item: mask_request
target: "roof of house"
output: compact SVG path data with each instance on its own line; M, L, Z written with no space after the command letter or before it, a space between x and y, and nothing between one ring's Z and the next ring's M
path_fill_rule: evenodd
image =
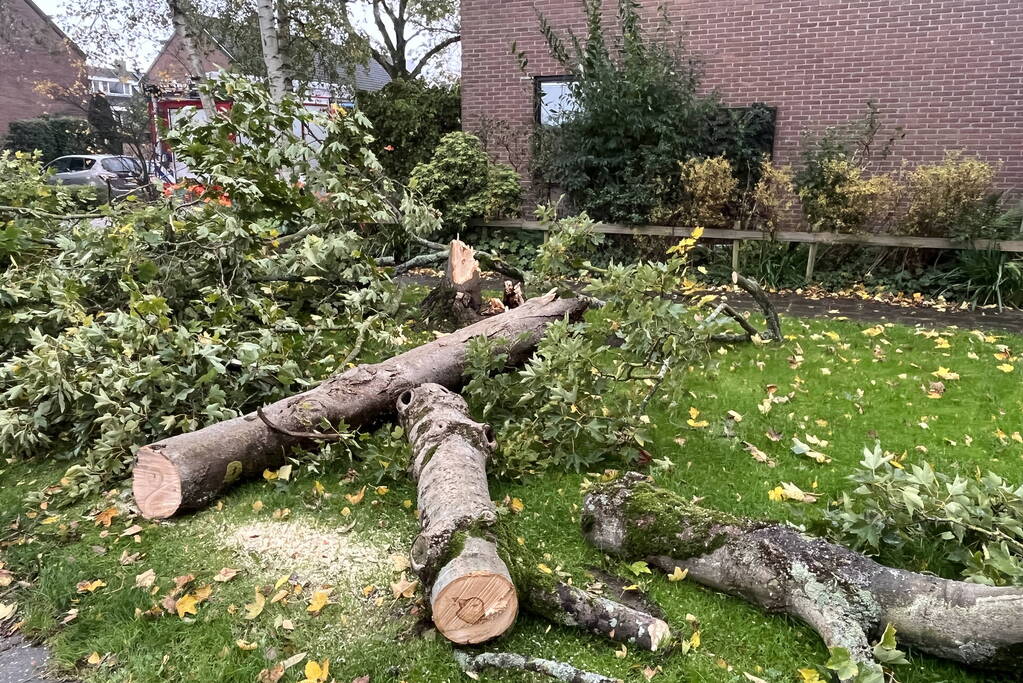
M76 52L84 59L86 56L85 52L46 14L33 0L23 0L27 5L38 14L38 16Z

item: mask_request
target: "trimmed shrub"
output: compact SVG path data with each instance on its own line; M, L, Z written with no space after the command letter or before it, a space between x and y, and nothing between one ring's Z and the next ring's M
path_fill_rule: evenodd
M443 224L449 235L461 231L475 218L489 218L517 214L521 203L522 187L518 174L509 166L492 162L485 151L479 138L469 133L455 132L444 136L428 162L417 165L411 174L410 187L421 194L425 202L441 212Z
M998 238L990 228L998 211L998 197L993 184L997 169L992 165L975 158L965 157L960 153L947 153L942 163L917 166L907 177L907 204L902 229L907 234L966 239L986 237Z

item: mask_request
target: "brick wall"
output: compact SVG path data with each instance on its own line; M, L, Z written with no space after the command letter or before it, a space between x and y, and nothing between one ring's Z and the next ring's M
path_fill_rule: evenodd
M180 39L177 34L173 34L165 44L147 72L147 79L153 82L168 82L173 81L184 84L188 82L191 69ZM201 55L204 68L206 72L219 70L230 66L230 60L222 51L214 47L209 47Z
M646 13L664 4L675 28L705 63L705 85L717 89L727 104L744 105L758 100L778 108L775 158L785 164L796 161L801 131L838 124L863 114L868 99L879 102L886 125L904 127L908 136L897 147L897 155L913 163L940 160L945 150L960 150L1002 164L1001 186L1023 190L1023 6L1015 0L639 0ZM580 0L462 0L462 73L463 121L470 130L484 117L506 121L505 128L530 126L534 115L532 76L558 75L563 69L548 56L533 6L545 14L554 26L583 32ZM511 49L513 40L529 60L525 78ZM613 17L611 2L607 1L609 20Z
M0 3L0 21L3 25L0 35L0 146L6 136L10 121L38 116L45 113L84 116L83 111L71 104L54 100L36 91L37 83L50 82L64 87L85 86L84 54L42 16L34 7L24 0L8 0Z

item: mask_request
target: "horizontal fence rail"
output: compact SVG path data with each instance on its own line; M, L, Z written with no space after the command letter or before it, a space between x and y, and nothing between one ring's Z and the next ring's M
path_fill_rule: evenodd
M1005 252L1023 252L1023 240L977 240L970 242L955 241L945 238L891 235L793 231L779 231L772 233L751 230L729 229L708 229L703 232L704 238L746 241L765 241L819 244L858 244L868 246L933 249L975 250L997 250ZM595 223L593 229L597 233L648 236L689 237L692 233L693 228L650 225L630 225ZM475 227L499 229L520 229L546 232L546 227L537 221L505 219L476 222Z
M955 241L945 238L892 235L794 231L779 231L772 233L753 230L708 228L703 231L703 238L732 240L732 270L740 271L740 259L739 246L742 241L763 241L783 243L809 243L805 279L809 282L812 278L819 245L848 244L879 247L963 250L994 250L1013 253L1023 252L1023 240L989 240ZM689 237L694 228L651 225L629 225L602 223L594 223L593 230L598 233L643 236ZM496 229L519 229L546 232L548 228L540 222L520 219L505 219L475 222L474 227Z

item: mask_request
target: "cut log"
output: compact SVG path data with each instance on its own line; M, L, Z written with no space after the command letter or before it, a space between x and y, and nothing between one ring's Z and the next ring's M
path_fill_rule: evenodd
M417 483L421 531L411 548L411 566L430 590L433 618L439 632L456 643L478 643L497 636L512 625L521 599L523 606L555 623L576 627L648 650L656 650L671 637L668 624L648 614L565 583L538 569L541 563L511 532L501 525L487 485L486 465L496 446L491 428L473 421L463 398L436 384L426 384L401 394L396 406L411 447L410 473Z
M829 648L844 647L862 667L877 670L869 640L880 637L889 623L896 629L900 642L927 653L975 667L1023 671L1023 588L984 586L886 567L847 548L805 534L784 524L739 518L693 505L670 491L655 487L643 474L633 473L596 488L585 498L581 525L587 541L604 551L629 560L642 559L669 573L677 567L688 571L688 579L744 599L767 610L789 614L802 620L819 634Z
M429 591L434 623L441 634L458 644L481 643L503 634L513 624L518 612L518 599L508 568L500 556L491 529L497 520L497 512L489 494L486 466L495 445L491 427L472 421L464 398L436 384L425 384L405 392L398 399L397 410L411 447L410 471L417 484L421 532L412 545L411 565Z
M530 300L517 309L489 318L378 364L359 366L331 378L311 390L277 402L253 413L144 446L139 450L133 476L133 490L139 510L146 518L164 518L206 505L238 480L259 475L264 469L279 467L292 447L314 445L327 423L335 428L357 428L392 416L397 397L410 388L429 381L453 388L461 387L468 341L477 336L506 339L510 366L522 363L530 355L549 324L565 317L576 318L586 309L585 301L557 298L553 292Z

